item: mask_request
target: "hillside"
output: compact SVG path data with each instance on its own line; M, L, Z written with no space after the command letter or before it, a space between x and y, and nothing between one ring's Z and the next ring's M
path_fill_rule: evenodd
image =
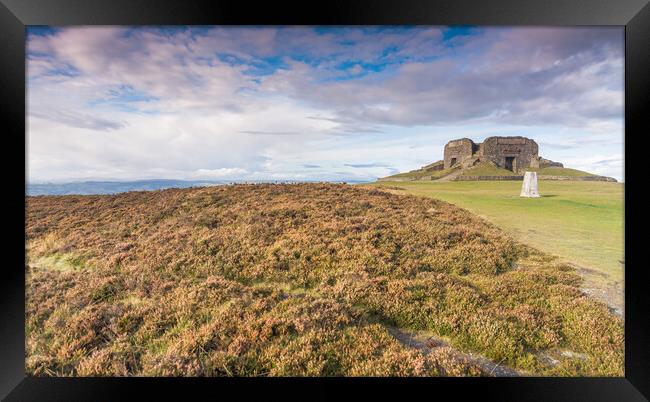
M517 174L509 170L498 167L491 163L485 163L485 162L464 170L461 176L517 176Z
M532 202L527 198L518 197L522 184L517 181L497 181L431 182L421 181L394 183L388 182L371 183L363 186L371 188L383 187L392 192L433 198L446 201L466 209L490 221L519 241L556 256L569 263L575 264L584 280L582 289L605 301L620 312L624 312L624 188L622 183L610 183L598 181L559 181L540 181L541 197Z
M404 173L400 173L379 179L381 181L402 181L425 180L436 180L452 173L460 169L460 166L454 167L447 169L443 169L443 161L438 161L418 169Z
M336 184L265 185L224 186L98 196L27 196L26 337L26 370L29 375L154 375L158 376L301 375L496 375L506 368L525 375L558 375L623 376L623 320L581 292L579 275L556 259L515 242L496 227L464 210L442 201ZM413 342L424 336L427 344Z
M457 171L462 168L458 166L447 169L442 169L442 161L440 161L412 171L397 174L378 179L379 182L388 181L429 181L442 179ZM539 180L567 180L590 181L610 181L615 182L616 180L612 178L593 174L575 169L552 166L540 168L528 168L525 170L538 172L538 176ZM509 170L497 166L490 162L482 162L474 166L468 168L464 168L457 178L451 180L496 180L500 178L521 178L522 176Z
M546 167L538 169L532 168L528 170L538 172L538 176L558 176L575 177L579 177L596 176L594 174L579 170L575 169L560 167Z

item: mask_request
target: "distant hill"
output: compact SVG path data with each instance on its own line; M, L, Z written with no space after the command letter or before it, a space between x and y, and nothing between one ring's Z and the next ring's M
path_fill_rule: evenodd
M152 191L173 188L182 188L203 187L236 183L235 182L222 180L185 180L163 179L152 179L148 180L124 181L86 181L55 183L36 183L27 185L27 191L26 195L30 196L49 195L98 195L115 194L133 191ZM264 183L298 183L298 181L288 181L276 180L272 181L264 180L240 182L250 184L255 183L259 184ZM359 184L370 182L363 180L347 180L341 183Z
M56 183L44 183L28 184L27 189L27 195L35 196L40 195L82 195L105 194L112 194L131 191L157 190L169 188L182 188L206 186L222 184L227 182L211 181L191 181L181 180L155 179L153 180L123 181L91 181Z

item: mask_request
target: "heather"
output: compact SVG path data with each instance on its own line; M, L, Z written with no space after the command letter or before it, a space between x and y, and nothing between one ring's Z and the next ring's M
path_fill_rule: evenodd
M552 256L524 246L476 215L443 201L339 184L267 184L223 186L95 196L27 196L26 334L27 372L32 375L121 376L385 376L494 375L465 356L478 355L525 375L623 376L623 320L580 290L581 279L572 268ZM445 344L423 350L409 346L392 335L392 327L407 333L422 333Z

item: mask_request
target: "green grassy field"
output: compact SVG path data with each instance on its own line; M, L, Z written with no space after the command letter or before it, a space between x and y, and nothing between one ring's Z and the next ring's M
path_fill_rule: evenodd
M464 176L516 176L517 174L511 171L506 169L500 168L492 164L485 163L481 163L473 167L466 170L461 174Z
M552 167L545 167L547 168L538 169L532 168L526 169L532 171L537 171L539 175L561 176L578 177L583 176L581 177L588 176L595 176L593 174L575 169L568 168Z
M543 251L557 255L581 267L586 281L585 287L591 287L616 306L623 306L624 252L623 202L624 185L620 183L567 181L539 181L539 190L543 198L531 199L519 197L521 185L520 181L485 181L481 182L390 182L372 183L371 186L401 187L400 192L441 199L465 208L496 224L519 240Z

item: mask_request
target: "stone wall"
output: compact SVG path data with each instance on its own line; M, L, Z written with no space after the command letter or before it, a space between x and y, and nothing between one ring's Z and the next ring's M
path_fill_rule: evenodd
M564 167L562 163L556 162L540 157L539 160L539 168L553 167L557 167L562 168Z
M613 182L617 182L617 180L611 177L601 176L565 176L543 175L538 175L539 180L547 180L570 181L598 181Z
M446 144L444 150L444 168L447 169L458 164L462 164L470 159L477 148L476 144L471 140L466 138L451 141Z
M523 176L459 176L454 179L454 181L515 181L519 181L523 180Z
M539 166L538 146L536 142L530 139L519 136L517 137L489 137L481 144L478 153L480 158L484 161L489 160L499 167L503 168L507 168L506 164L507 158L513 158L513 165L511 170L517 173L523 173L525 169L531 167L535 168Z
M617 182L614 178L602 176L562 176L542 175L538 175L538 180L563 181L594 181ZM452 180L456 181L519 181L523 180L523 176L516 175L518 176L459 176Z

